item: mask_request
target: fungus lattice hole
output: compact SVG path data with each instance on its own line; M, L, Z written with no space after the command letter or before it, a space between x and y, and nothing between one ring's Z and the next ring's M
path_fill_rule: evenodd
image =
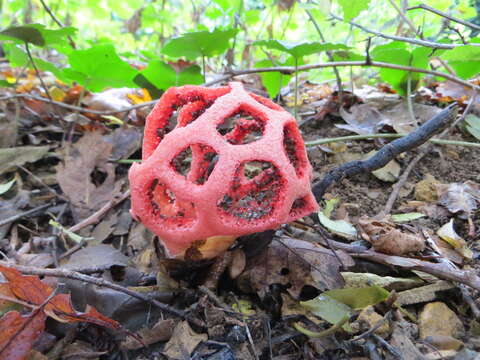
M175 171L195 183L200 185L205 183L214 169L219 157L216 151L210 146L203 144L193 144L182 151L171 160L171 165Z
M236 145L247 144L260 139L264 133L265 121L257 116L253 115L247 111L243 110L239 110L229 117L217 126L217 131L230 143Z
M218 201L217 206L221 213L230 215L240 219L249 220L260 219L269 215L274 211L280 199L280 193L284 185L284 181L277 168L272 164L268 162L258 161L244 163L237 168L229 192ZM246 170L249 166L251 170ZM252 172L252 167L256 167Z
M176 127L177 123L178 111L174 110L173 110L167 122L161 126L157 128L156 132L159 142L161 142L165 136L169 133Z
M296 174L300 177L304 174L307 161L303 148L301 136L294 124L288 124L284 127L283 136L283 146L286 154L289 160L295 169Z
M290 210L290 216L295 217L296 217L303 212L308 203L306 197L302 198L299 198L294 201Z
M170 132L176 127L183 127L193 122L205 112L214 102L208 101L204 101L198 98L193 97L187 100L183 99L179 101L179 105L175 104L171 106L172 113L164 125L157 128L157 135L160 141Z
M190 146L189 147L185 149L182 151L172 159L171 164L174 170L180 174L186 177L190 171L191 167L192 157L192 150Z
M271 168L272 164L268 162L258 161L252 161L244 164L243 170L245 171L243 173L246 179L252 179L259 175L263 171Z
M194 203L178 200L175 195L166 185L161 183L157 180L154 180L151 185L148 194L152 208L153 214L161 219L168 221L179 226L186 225L192 222L196 217L195 208Z

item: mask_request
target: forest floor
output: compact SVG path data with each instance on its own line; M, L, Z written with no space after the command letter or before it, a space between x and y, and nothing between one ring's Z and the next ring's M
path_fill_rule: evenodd
M214 260L186 261L167 259L158 238L131 217L127 175L132 159L140 159L144 121L152 106L139 107L118 114L120 110L152 100L139 89L113 89L92 95L78 87L66 87L45 75L44 80L57 105L52 105L43 94L36 73L20 74L2 68L18 81L14 86L0 90L0 270L5 278L0 284L0 358L16 359L24 351L32 359L328 359L475 359L480 357L480 210L480 139L480 98L468 108L470 129L461 122L443 138L451 143L427 145L402 154L381 170L347 178L329 188L320 206L321 222L315 214L272 231L242 237L223 255ZM449 83L434 83L417 91L411 103L415 123L404 99L383 86L361 86L340 96L330 85L300 82L299 124L313 169L313 183L341 163L366 158L392 139L383 138L334 141L312 146L311 141L361 134L366 136L376 133L407 133L431 118L449 103L459 101L461 117L471 96L467 90ZM246 89L264 96L263 89L254 75L241 79ZM285 89L277 103L292 110L293 89ZM407 178L401 177L412 162L416 161Z

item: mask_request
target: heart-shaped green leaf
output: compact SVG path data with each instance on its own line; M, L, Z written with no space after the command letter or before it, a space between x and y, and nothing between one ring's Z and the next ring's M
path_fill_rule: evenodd
M162 53L175 58L184 57L190 60L194 60L199 57L205 56L210 57L224 53L230 47L230 41L236 34L238 30L236 29L232 29L222 30L216 29L212 32L204 31L187 33L181 36L169 40L162 49Z

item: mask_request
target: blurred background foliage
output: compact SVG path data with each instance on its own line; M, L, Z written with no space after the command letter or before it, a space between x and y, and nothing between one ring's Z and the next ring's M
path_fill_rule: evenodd
M423 9L406 9L423 3L458 18L479 24L480 0L356 0L306 1L284 0L144 0L0 0L0 23L2 31L0 38L5 56L13 67L34 67L27 51L32 51L32 58L39 69L52 72L57 78L66 83L78 83L95 92L108 87L144 87L156 96L168 87L190 83L199 84L231 69L309 64L337 60L365 60L367 39L371 38L369 50L373 60L427 69L434 67L464 79L477 75L480 46L467 45L480 42L475 29L453 22ZM385 81L401 94L405 94L405 79L408 73L400 70L367 68L353 68L354 73L372 82ZM453 49L440 50L375 36L351 24L351 20L367 29L385 34L426 40L438 43L464 44ZM276 72L262 74L262 80L272 98L290 80L290 76ZM308 78L315 81L335 80L333 69L328 67L309 71ZM352 78L351 68L339 68L341 77ZM416 85L423 75L416 73L413 79ZM438 58L443 66L434 65Z

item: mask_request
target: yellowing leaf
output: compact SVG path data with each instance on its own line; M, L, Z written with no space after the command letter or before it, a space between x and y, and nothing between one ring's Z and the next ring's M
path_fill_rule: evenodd
M133 103L134 104L140 104L146 102L152 101L152 98L150 94L147 89L142 88L141 91L141 95L136 94L138 93L127 94L127 96Z
M448 223L444 224L441 228L437 230L437 235L443 240L453 247L456 251L466 258L471 259L473 255L472 251L468 248L465 240L457 234L453 226L453 217Z
M53 100L55 101L59 101L59 102L63 101L66 95L66 94L63 90L56 86L52 86L49 90L49 93Z

